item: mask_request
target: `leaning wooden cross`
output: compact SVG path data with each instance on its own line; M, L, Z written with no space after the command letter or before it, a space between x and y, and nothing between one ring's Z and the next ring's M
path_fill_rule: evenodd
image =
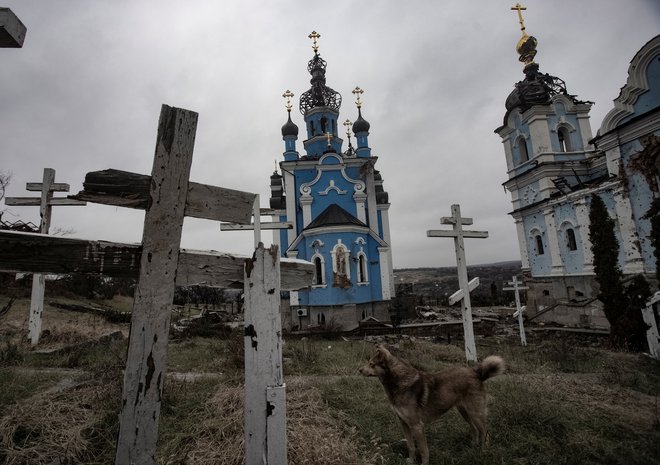
M453 230L427 230L427 237L450 237L454 239L456 255L458 279L460 289L450 297L450 305L461 300L465 345L466 359L469 361L476 361L477 357L472 318L470 299L470 291L477 287L479 283L478 278L468 281L467 268L465 256L464 238L488 238L488 232L484 231L464 231L461 225L471 225L473 222L472 218L462 218L460 212L460 206L456 204L451 206L452 217L441 217L441 224L449 224L453 225Z
M175 285L205 284L210 286L227 287L243 282L246 295L251 293L279 295L279 288L272 283L280 277L247 282L263 253L255 253L255 258L242 260L228 254L186 251L179 248L184 216L249 224L256 195L188 182L197 123L197 113L162 105L152 175L147 176L113 170L87 173L83 191L74 197L81 200L146 209L142 246L82 240L6 231L0 232L0 270L60 273L97 273L109 276L130 276L138 278L135 295L123 389L123 398L115 465L155 464L156 443L166 364L166 351ZM281 272L282 289L299 289L310 284L313 273L312 263L296 260L282 263ZM255 333L245 336L257 345L267 339L261 337L265 330L255 327ZM267 403L266 408L254 414L267 418L271 412ZM284 413L282 402L273 402L274 407L280 416ZM246 302L260 300L247 295ZM262 456L269 455L263 443ZM265 313L272 314L274 308L266 308Z
M39 230L40 234L48 234L52 215L52 206L84 206L87 202L62 197L58 198L53 196L53 192L68 192L70 188L69 184L63 183L55 183L55 170L51 168L44 168L43 182L26 183L26 191L41 191L41 197L5 197L5 204L9 206L39 206L41 219ZM39 341L41 333L43 307L45 288L45 276L40 273L34 273L32 280L32 290L31 294L28 336L32 345L36 345Z
M521 345L525 346L527 345L525 331L523 321L523 313L526 309L526 306L521 306L519 291L529 289L525 286L520 286L517 280L517 276L512 277L512 281L507 283L513 287L504 287L503 290L509 290L514 291L515 295L516 308L518 309L514 312L513 316L518 318L519 328L520 333Z

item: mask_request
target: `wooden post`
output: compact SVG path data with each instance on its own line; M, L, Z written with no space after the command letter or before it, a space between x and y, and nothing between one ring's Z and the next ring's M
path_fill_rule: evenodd
M197 113L163 105L159 121L157 141L151 178L150 201L145 214L139 279L136 287L123 388L123 398L118 441L115 461L115 465L154 464L158 431L158 425L165 373L167 344L184 215L198 117Z
M453 225L453 230L427 230L427 237L452 237L454 241L456 254L458 278L460 290L452 296L454 299L452 303L460 300L462 309L465 345L466 359L469 361L476 361L477 357L472 318L470 298L470 290L478 285L478 280L472 282L472 284L468 281L467 268L465 256L464 238L488 238L488 232L484 231L464 231L461 225L471 225L473 222L472 218L462 218L459 204L451 205L452 217L441 217L441 224L449 224Z
M63 183L55 183L55 170L51 168L44 168L42 183L26 183L26 191L41 191L41 197L9 197L4 199L7 206L40 206L40 222L39 233L48 234L51 221L53 205L61 205L84 206L86 202L64 198L54 198L53 192L69 192L70 185ZM33 273L28 335L32 345L36 345L39 341L41 332L44 296L45 292L45 278L43 274Z
M283 465L287 464L286 423L286 396L283 378L281 350L282 346L280 312L280 298L279 251L277 246L272 246L266 250L261 242L255 252L254 258L245 262L245 321L245 465Z
M649 348L649 352L651 356L657 359L660 359L660 337L654 312L653 305L660 301L660 291L655 293L647 303L646 307L642 311L644 321L649 327L647 331L647 340Z
M513 316L518 318L520 337L521 341L521 345L525 346L527 345L525 332L523 320L523 313L526 309L526 306L521 306L519 294L519 290L526 290L529 288L525 286L519 286L517 279L517 276L513 276L512 281L507 283L513 287L504 287L503 290L510 290L514 291L515 297L516 307L517 309Z

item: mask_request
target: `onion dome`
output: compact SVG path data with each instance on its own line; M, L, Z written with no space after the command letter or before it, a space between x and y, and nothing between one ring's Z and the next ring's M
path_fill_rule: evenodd
M363 132L368 132L370 128L370 123L363 118L361 114L361 110L358 106L358 111L359 115L355 122L354 121L352 129L355 134L357 134Z
M510 10L517 10L522 35L516 46L516 50L519 55L519 59L524 65L523 71L525 79L515 84L515 88L506 99L505 105L507 112L515 108L525 111L535 104L548 104L554 95L563 94L572 99L574 103L585 103L580 101L573 95L568 94L564 81L560 78L539 72L539 65L533 61L537 53L538 40L526 33L521 11L527 10L518 3Z
M326 80L325 76L327 64L318 54L318 46L315 40L321 36L314 31L308 36L315 41L313 46L314 56L308 63L308 71L311 75L311 88L307 91L303 93L300 99L300 112L305 115L314 108L321 107L328 107L335 111L339 111L342 99L340 94L326 85Z
M357 120L353 123L353 130L354 134L356 134L364 132L368 132L370 128L370 124L362 117L361 112L361 108L362 104L361 100L361 96L364 92L359 86L355 86L357 87L351 92L356 96L356 105L358 109L358 116Z
M290 112L289 110L288 118L287 122L282 126L281 131L283 137L290 136L298 136L299 129L297 125L291 120Z

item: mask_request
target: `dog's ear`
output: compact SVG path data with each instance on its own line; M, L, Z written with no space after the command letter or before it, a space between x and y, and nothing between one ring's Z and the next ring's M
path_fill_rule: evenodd
M384 345L380 344L379 343L376 347L376 350L377 352L382 358L387 359L392 355L390 353Z

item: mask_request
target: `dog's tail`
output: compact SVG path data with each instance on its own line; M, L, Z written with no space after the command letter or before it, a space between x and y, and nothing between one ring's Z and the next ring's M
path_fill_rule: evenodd
M487 357L474 368L475 371L478 377L481 381L485 381L490 378L498 375L503 373L505 369L505 365L504 361L500 356L492 355Z

